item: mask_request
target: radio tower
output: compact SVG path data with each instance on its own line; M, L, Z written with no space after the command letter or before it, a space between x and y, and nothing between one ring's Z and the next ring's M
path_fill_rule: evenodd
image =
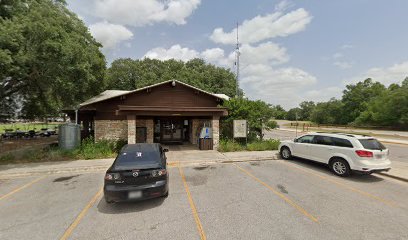
M240 65L239 58L240 58L239 43L238 26L239 26L237 21L237 28L236 48L235 53L236 57L235 61L236 69L236 97L239 97L239 63Z

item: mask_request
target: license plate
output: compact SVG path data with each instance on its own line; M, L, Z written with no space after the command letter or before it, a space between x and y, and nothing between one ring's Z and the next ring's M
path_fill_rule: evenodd
M378 154L377 156L376 154L376 159L380 159L384 158L384 155Z
M133 191L128 193L128 198L131 199L137 199L142 197L142 192L140 191Z

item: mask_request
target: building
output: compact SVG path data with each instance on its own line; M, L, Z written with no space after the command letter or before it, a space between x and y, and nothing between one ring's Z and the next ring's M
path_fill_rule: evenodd
M78 121L82 126L82 137L93 136L96 141L103 139L124 139L131 143L153 142L164 143L186 143L197 144L200 130L204 127L212 127L213 148L217 149L219 142L219 118L227 115L227 109L219 106L229 97L223 94L213 94L176 80L170 80L131 91L108 90L80 104L77 113ZM72 110L69 115L74 120L75 114Z

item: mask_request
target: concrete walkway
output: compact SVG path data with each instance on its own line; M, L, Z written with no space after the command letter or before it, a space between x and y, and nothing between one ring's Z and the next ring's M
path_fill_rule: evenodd
M114 160L113 157L109 159L84 160L53 162L17 164L0 165L0 178L19 177L34 175L48 174L88 172L95 172L104 171L111 166ZM241 152L223 153L214 150L202 151L195 149L189 150L174 150L167 153L167 161L170 166L175 166L179 164L202 164L221 163L247 161L274 160L279 159L278 155L278 151Z
M104 171L111 166L114 158L109 159L83 160L56 162L17 164L0 165L0 178L21 177L34 175L66 173L97 172ZM275 160L280 159L277 151L247 151L222 153L212 150L206 151L202 151L195 149L184 149L182 148L178 150L173 147L173 152L171 149L167 154L167 158L169 166L186 165L238 162L249 161L256 161ZM382 175L391 177L408 182L408 164L400 162L393 162L392 169L388 172L380 174Z

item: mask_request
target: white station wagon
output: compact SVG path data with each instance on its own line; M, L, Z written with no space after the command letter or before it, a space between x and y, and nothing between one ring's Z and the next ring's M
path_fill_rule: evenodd
M370 174L374 172L389 171L391 167L391 163L389 159L389 150L375 138L367 136L336 133L310 133L289 141L282 141L279 148L282 159L289 159L293 156L327 164L336 175L345 177L350 175L353 170L361 173Z

